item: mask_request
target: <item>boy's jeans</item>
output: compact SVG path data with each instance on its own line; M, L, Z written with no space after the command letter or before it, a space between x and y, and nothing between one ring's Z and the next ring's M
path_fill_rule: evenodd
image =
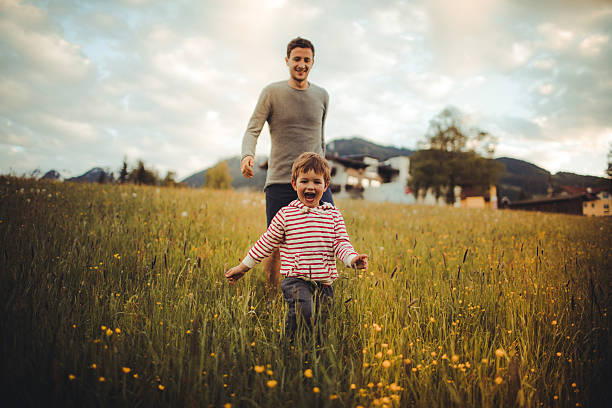
M333 304L334 291L331 285L326 285L294 277L287 277L282 280L281 284L281 288L283 295L288 307L285 325L286 335L293 341L298 324L298 319L303 318L306 324L306 327L310 329L314 328L319 315L324 322L330 309Z

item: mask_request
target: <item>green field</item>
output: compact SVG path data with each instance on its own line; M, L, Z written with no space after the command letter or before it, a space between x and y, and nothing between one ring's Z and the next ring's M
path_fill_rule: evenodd
M243 192L41 182L0 176L1 370L4 399L17 406L193 406L296 407L414 406L433 407L510 406L544 407L605 406L610 392L610 322L612 220L551 214L376 204L359 201L339 201L354 247L370 255L370 269L366 274L339 266L342 278L335 282L335 305L327 326L328 336L319 346L303 337L292 348L283 338L285 304L279 291L268 293L260 265L234 286L224 282L223 271L237 263L265 228L264 194Z

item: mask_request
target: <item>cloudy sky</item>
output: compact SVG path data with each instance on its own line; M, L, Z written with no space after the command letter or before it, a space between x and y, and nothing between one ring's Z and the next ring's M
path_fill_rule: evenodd
M330 92L330 105L326 129L327 141L358 135L377 143L414 148L425 134L430 119L450 104L461 110L471 124L487 130L499 138L496 154L530 161L554 173L561 170L603 176L612 137L612 4L608 1L461 0L349 1L325 0L208 0L176 1L132 0L32 1L0 0L0 172L18 174L57 169L65 176L79 175L95 165L117 171L126 156L131 166L139 158L163 175L170 169L182 178L240 152L241 139L262 86L289 77L284 61L286 43L297 35L310 39L316 46L315 65L309 79ZM270 138L265 128L258 145L258 154L268 154Z

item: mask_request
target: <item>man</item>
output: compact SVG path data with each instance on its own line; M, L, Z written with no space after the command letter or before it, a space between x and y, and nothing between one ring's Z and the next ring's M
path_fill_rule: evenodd
M329 98L326 90L306 80L314 63L314 47L310 41L299 37L289 42L285 60L290 75L289 79L273 83L265 87L262 91L243 138L241 159L241 171L245 178L252 178L256 143L264 124L268 122L271 138L271 149L265 186L267 223L268 227L280 208L284 207L297 198L297 194L291 184L291 170L293 162L303 152L314 152L324 157L325 151L324 128ZM278 287L280 280L280 255L277 249L263 262L268 284L273 288ZM334 203L329 187L323 194L321 201Z

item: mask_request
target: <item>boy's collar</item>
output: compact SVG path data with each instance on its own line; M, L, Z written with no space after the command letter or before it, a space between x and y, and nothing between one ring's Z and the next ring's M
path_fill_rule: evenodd
M289 205L289 206L298 208L300 209L302 213L313 212L317 213L322 213L326 210L330 210L335 208L331 203L325 202L315 207L308 207L298 200L293 200Z

